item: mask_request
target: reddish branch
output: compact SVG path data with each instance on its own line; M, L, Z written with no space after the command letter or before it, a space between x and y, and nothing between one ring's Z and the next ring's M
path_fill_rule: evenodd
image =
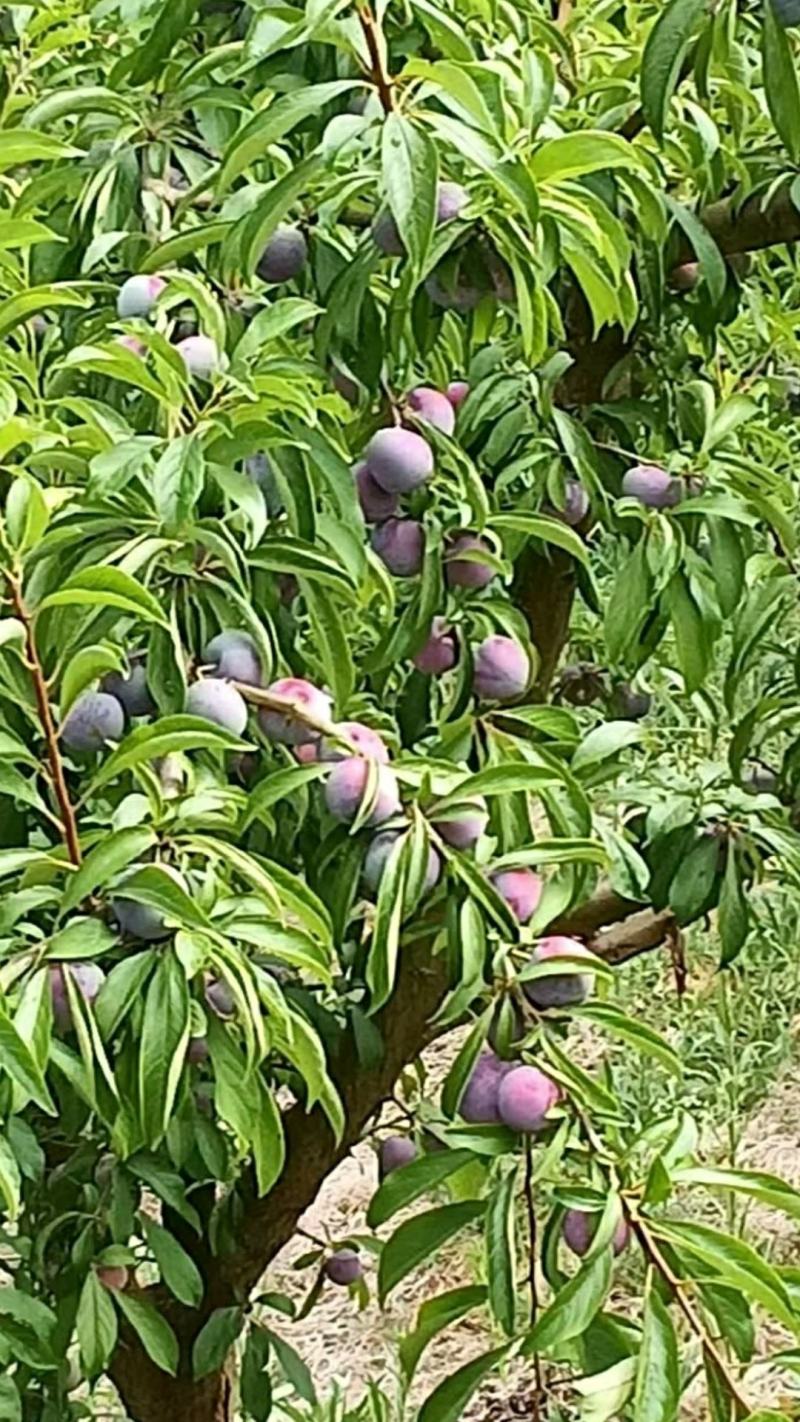
M32 620L25 606L19 582L10 572L5 573L15 615L24 627L26 660L33 684L39 717L45 738L53 786L60 812L62 831L71 862L76 866L81 863L81 853L75 813L70 800L58 744L57 735L50 706L46 681L38 654Z
M394 107L393 82L386 69L382 52L382 38L375 17L369 5L359 6L358 14L370 58L370 74L377 90L385 113L391 112Z

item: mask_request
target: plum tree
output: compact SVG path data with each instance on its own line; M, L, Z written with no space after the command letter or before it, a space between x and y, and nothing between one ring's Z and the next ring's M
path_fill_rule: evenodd
M522 982L523 991L530 1002L539 1009L558 1008L577 1005L585 1001L592 991L594 977L592 973L571 972L546 976ZM538 942L530 960L532 965L563 957L577 958L589 956L586 947L574 939L561 935L551 935Z
M308 248L304 233L298 228L280 224L268 242L258 262L256 270L264 282L271 284L278 284L292 279L299 275L308 260Z
M147 684L146 666L142 660L132 661L129 673L111 672L105 676L101 684L101 689L118 700L130 717L149 716L155 711L156 707Z
M409 1136L392 1136L386 1138L380 1143L379 1156L379 1176L383 1178L416 1159L418 1155L417 1146Z
M271 741L293 746L302 746L319 740L321 724L329 724L332 707L331 698L311 683L301 678L287 677L273 682L267 689L271 696L287 702L286 711L264 707L259 711L259 723L265 735ZM312 718L313 725L304 720L305 716Z
M487 541L469 533L458 534L447 545L445 568L446 580L450 587L460 587L478 589L488 586L495 576L495 569L487 562L482 562L477 555L485 552L491 554L493 550ZM475 560L458 555L472 553L476 555Z
M145 317L150 314L159 296L166 286L164 279L155 275L133 275L125 280L119 290L117 298L117 314L122 319L134 317Z
M70 750L84 752L101 749L107 742L119 740L124 732L125 716L122 704L115 696L99 691L88 691L80 695L72 705L61 727L61 735L64 743Z
M224 629L208 642L203 651L203 662L212 668L211 676L231 680L258 687L261 683L261 665L254 639L246 632L234 629Z
M242 735L247 725L248 715L247 706L240 693L225 681L209 679L195 681L187 690L185 705L187 714L199 717L220 726L236 735Z
M526 1133L535 1134L543 1128L548 1113L560 1098L559 1089L553 1080L535 1066L514 1066L503 1074L498 1090L497 1107L499 1119L513 1130Z
M531 671L529 658L523 647L512 638L500 635L491 635L483 641L477 649L475 656L473 685L476 693L481 698L502 701L512 700L522 695L528 686Z
M413 658L414 666L425 675L438 676L452 669L458 660L458 648L455 636L444 617L435 617L432 623L430 633L426 641Z
M431 477L434 467L433 451L423 437L413 431L397 427L378 430L367 445L365 457L369 472L384 491L393 494L404 494L424 483Z
M371 540L373 549L394 576L403 578L417 576L422 568L425 550L425 533L423 525L416 520L405 518L391 518L374 529Z
M326 1277L333 1283L339 1286L349 1286L356 1283L363 1276L363 1266L361 1258L357 1251L347 1248L337 1249L325 1262L324 1269Z
M354 756L334 764L325 785L325 803L334 819L349 822L364 813L364 823L372 826L380 824L400 811L400 797L396 777L387 765Z

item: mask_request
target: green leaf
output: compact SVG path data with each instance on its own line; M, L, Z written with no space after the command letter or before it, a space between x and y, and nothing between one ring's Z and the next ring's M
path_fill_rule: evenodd
M284 1338L268 1329L264 1329L282 1370L287 1379L299 1397L311 1407L317 1407L317 1396L310 1370L297 1352Z
M116 944L117 940L116 935L99 919L88 917L77 917L52 937L47 950L47 957L59 960L74 960L98 957Z
M132 56L125 56L118 67L131 87L145 83L160 71L163 64L180 38L189 31L200 0L161 0L161 5L155 21L146 38ZM117 75L112 71L112 84Z
M699 1184L713 1190L731 1190L755 1199L772 1208L779 1209L794 1219L800 1219L800 1192L778 1177L765 1172L726 1169L721 1167L694 1166L672 1171L672 1179L677 1184Z
M19 1212L22 1181L18 1162L4 1134L0 1133L0 1196L4 1203L9 1219L15 1221Z
M720 1281L727 1284L762 1306L796 1334L798 1326L789 1295L778 1273L761 1258L751 1246L738 1239L705 1225L659 1218L658 1222L652 1222L653 1231L682 1252L693 1254L712 1267Z
M164 865L148 864L125 876L116 887L119 896L154 907L170 923L188 929L207 930L210 926L209 919L202 908Z
M115 831L105 837L86 857L81 865L68 881L61 903L62 916L78 906L87 897L106 884L117 874L135 860L141 858L156 842L156 837L152 830L142 827L132 827Z
M434 1255L436 1251L468 1225L477 1220L485 1212L485 1202L477 1199L443 1206L425 1212L400 1225L384 1246L378 1267L378 1289L382 1305L395 1287L411 1272Z
M192 1368L194 1379L199 1379L221 1369L244 1324L245 1317L243 1308L237 1307L217 1308L208 1319L194 1341L192 1352Z
M563 549L585 568L590 570L590 562L588 550L582 539L574 530L558 520L543 514L530 514L522 512L496 514L491 517L489 526L500 531L506 530L540 540Z
M486 1264L489 1302L492 1314L508 1336L514 1333L516 1294L515 1258L515 1223L517 1171L513 1167L501 1178L488 1197L485 1230Z
M669 904L681 924L689 923L701 912L709 899L718 872L719 842L713 834L705 833L700 836L689 852L682 857L669 887Z
M367 1222L371 1229L384 1223L396 1213L430 1191L434 1190L453 1174L475 1160L472 1152L465 1150L438 1150L429 1154L419 1156L408 1164L386 1176L372 1197L367 1212Z
M197 1308L202 1300L204 1289L202 1276L195 1263L173 1234L148 1216L142 1216L142 1225L147 1243L155 1259L164 1282L176 1298L188 1308Z
M4 1422L23 1422L22 1400L12 1377L0 1378L0 1419Z
M95 1378L104 1371L116 1346L118 1329L116 1314L108 1291L100 1282L92 1268L87 1275L80 1296L76 1319L76 1332L84 1368L89 1378Z
M411 1383L421 1356L428 1344L439 1332L486 1302L487 1291L484 1285L470 1285L451 1290L423 1303L418 1312L414 1331L400 1338L399 1347L400 1361L406 1384Z
M281 138L310 116L318 116L325 104L360 85L361 81L351 78L306 85L280 96L259 112L237 132L227 148L217 180L217 193L223 193L242 172L266 153L269 145Z
M563 784L564 777L558 771L547 766L534 765L521 762L514 762L509 764L493 766L478 772L464 780L439 802L437 809L462 802L476 796L490 797L497 795L507 795L517 791L537 791L544 787Z
M667 1307L654 1289L651 1279L645 1303L642 1339L637 1366L634 1402L634 1422L675 1422L680 1404L681 1382L677 1339L674 1326Z
M508 1344L483 1354L447 1376L425 1400L417 1416L417 1422L457 1422L463 1415L470 1398L484 1379L499 1366L508 1354L512 1345Z
M680 1058L659 1034L639 1019L627 1015L614 1005L606 1002L590 1002L571 1010L571 1015L585 1018L622 1040L627 1042L644 1055L653 1057L673 1075L680 1079L683 1070Z
M27 1044L22 1038L4 1009L0 1006L0 1066L19 1086L24 1093L47 1113L54 1116L58 1114L41 1071Z
M59 711L62 722L73 703L83 690L109 671L124 671L124 659L119 649L108 645L93 645L80 649L68 662L62 677L59 701Z
M110 755L99 769L92 783L91 792L141 763L158 759L170 753L204 748L217 751L244 751L252 748L249 744L213 723L195 716L182 714L162 717L154 724L141 726L131 732Z
M51 135L26 128L3 128L0 146L0 171L5 172L22 165L43 160L57 160L74 159L83 156L81 150Z
M40 612L48 608L74 605L112 607L131 613L145 620L165 624L165 619L159 600L132 577L120 569L105 566L82 569L66 580L60 590L45 597L38 607Z
M725 870L720 893L717 923L722 949L720 966L728 966L738 956L747 938L749 927L749 915L742 874L742 866L735 840L729 839L726 848Z
M524 1354L528 1356L554 1348L582 1335L598 1312L608 1292L612 1274L612 1250L607 1248L586 1261L577 1272L559 1292L528 1334L524 1346Z
M153 472L151 486L154 502L165 531L174 532L189 520L192 515L204 485L204 461L199 440L195 433L177 438L167 445Z
M591 130L582 131L545 140L537 150L530 163L531 172L536 181L544 184L562 182L594 172L617 168L638 167L638 158L630 144L617 135Z
M395 981L406 890L408 857L405 840L399 839L393 846L381 877L366 972L366 979L370 994L370 1012L374 1013L386 1002L392 992Z
M790 38L778 19L773 0L765 0L763 8L762 63L763 82L767 105L776 130L794 164L800 161L800 87Z
M705 0L671 0L658 16L648 36L641 61L641 103L645 119L659 143L663 140L669 107L678 79L689 42L698 19L705 11Z
M327 590L305 576L298 579L303 599L307 609L314 634L314 643L325 672L325 679L331 687L338 704L345 705L352 694L355 683L355 672L352 654L352 647L344 616Z
M575 774L594 771L598 766L624 749L642 740L642 729L634 723L627 721L608 721L590 731L576 749L571 762L571 769Z
M139 1337L146 1353L157 1366L172 1376L176 1376L179 1362L179 1345L173 1329L163 1316L151 1305L123 1291L117 1291L114 1296L117 1305Z
M384 120L382 142L382 179L389 206L404 246L415 272L422 271L433 235L436 217L438 170L438 149L426 132L410 119L397 112L392 112Z
M139 1082L140 1116L146 1140L153 1147L159 1142L170 1120L181 1075L190 1032L190 1002L185 972L174 950L168 950L161 959L149 985L145 1002L139 1054Z
M727 281L727 273L724 260L716 243L698 217L687 207L673 199L668 193L664 197L670 212L684 232L700 264L701 274L707 285L710 298L714 306L720 302L724 293Z
M453 1117L457 1110L476 1062L484 1045L494 1009L490 1007L486 1009L476 1021L468 1034L465 1038L449 1071L442 1089L441 1098L442 1111L446 1117Z
M301 788L323 777L330 770L326 762L318 762L313 764L291 767L272 772L259 782L249 794L242 830L246 829L282 799L294 797Z
M153 1157L142 1151L128 1159L126 1166L134 1175L139 1177L162 1200L187 1221L198 1234L200 1233L200 1220L196 1210L187 1200L183 1183L180 1177Z
M260 1327L250 1326L241 1365L240 1382L241 1399L246 1415L256 1422L267 1422L272 1408L272 1388L270 1378L266 1371L269 1360L269 1341Z
M700 610L692 595L686 575L679 571L672 579L665 593L665 598L674 630L679 664L688 694L695 691L702 685L708 672L713 647Z

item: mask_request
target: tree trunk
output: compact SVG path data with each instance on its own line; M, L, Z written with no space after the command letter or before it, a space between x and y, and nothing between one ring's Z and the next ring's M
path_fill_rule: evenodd
M231 1380L227 1372L221 1371L197 1381L189 1377L172 1378L154 1365L136 1343L119 1347L114 1359L112 1375L131 1422L234 1422Z

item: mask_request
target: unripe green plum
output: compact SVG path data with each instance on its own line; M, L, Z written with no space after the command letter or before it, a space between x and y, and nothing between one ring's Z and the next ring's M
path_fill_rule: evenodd
M570 972L522 982L522 988L527 998L537 1009L558 1008L580 1005L591 995L595 974ZM590 957L587 948L576 940L562 935L552 935L541 940L536 946L530 960L533 964L563 957Z
M68 993L64 975L65 969L60 965L54 965L49 968L50 987L54 1021L62 1031L68 1031L73 1025ZM70 963L66 971L70 972L74 984L83 1000L90 1003L96 999L105 981L105 973L96 963Z
M572 1208L566 1211L562 1225L562 1235L570 1250L578 1256L583 1257L588 1253L597 1232L601 1217L599 1213L587 1212ZM622 1254L629 1245L631 1232L627 1220L621 1219L618 1224L613 1237L613 1251L615 1256Z
M363 1274L363 1265L359 1254L353 1250L344 1248L338 1250L327 1259L324 1266L324 1271L328 1279L333 1283L339 1286L348 1286L359 1281Z
M238 691L226 681L214 679L205 679L193 683L188 689L185 707L187 714L196 716L219 726L235 735L241 735L246 728L248 716L247 705Z
M102 679L102 690L115 697L122 705L127 714L132 717L151 715L157 708L151 696L147 684L145 663L137 660L133 662L128 675L118 672L110 672Z
M425 546L425 532L422 524L412 519L391 518L374 529L371 539L371 545L390 573L397 577L413 577L421 572L424 560Z
M473 1070L459 1104L459 1113L463 1119L471 1124L487 1124L496 1123L500 1120L499 1107L499 1094L501 1085L506 1075L513 1069L509 1063L503 1061L492 1052L486 1051L481 1054Z
M618 719L637 721L647 715L652 705L652 698L649 693L635 689L630 683L621 682L614 688L610 700L610 708L612 715Z
M98 1281L107 1289L114 1291L121 1291L125 1289L129 1280L129 1270L123 1266L102 1266L96 1270Z
M625 496L634 498L647 507L659 509L673 507L680 501L681 493L680 482L659 466L642 464L629 469L623 477L622 491Z
M209 641L203 652L203 662L213 667L211 675L215 678L227 679L255 686L261 686L261 666L254 639L247 632L233 629L225 629Z
M470 386L468 382L464 380L449 382L445 395L455 410L457 410L466 398L470 390Z
M520 922L525 924L532 917L540 901L543 889L543 882L537 874L527 867L502 870L491 875L491 882Z
M407 832L403 830L387 830L376 835L370 844L364 860L363 875L368 888L374 893L378 891L390 855L396 843ZM427 894L438 882L441 872L441 861L435 849L430 846L423 893Z
M414 432L398 426L381 429L374 434L367 447L365 457L369 472L385 492L395 494L405 494L426 482L433 475L434 465L433 451L423 437Z
M331 697L309 682L301 678L287 677L272 683L267 689L270 694L283 698L294 705L300 713L304 713L320 722L329 722L332 706ZM259 723L266 737L272 741L295 747L318 742L320 732L292 716L290 707L285 712L262 707L259 713Z
M72 705L61 727L61 737L69 750L84 752L101 749L107 742L120 740L124 732L125 718L123 707L117 698L105 692L88 691L81 694Z
M121 931L129 936L146 942L159 940L168 936L171 930L165 926L162 914L149 905L141 903L119 896L112 899L111 905L114 916Z
M376 787L366 825L377 825L390 818L400 810L400 797L396 777L388 766L355 756L334 764L325 787L325 800L328 810L336 819L346 822L354 820L360 811L373 769L377 769Z
M485 639L478 648L475 656L473 686L476 693L480 698L501 701L512 700L524 694L530 679L530 660L523 647L515 639L499 635L492 635Z
M495 576L495 570L487 563L459 557L463 553L489 553L493 550L486 540L468 533L461 533L448 542L445 561L445 576L449 587L461 587L471 589L481 589L489 585Z
M396 1170L414 1161L418 1155L417 1146L409 1136L393 1136L382 1141L380 1146L379 1163L379 1175L382 1180Z
M454 667L458 658L458 650L455 637L445 618L438 617L433 620L430 634L427 641L413 659L414 666L424 674L433 676L440 675Z
M530 1066L518 1066L512 1068L501 1080L498 1092L498 1113L502 1122L515 1131L526 1133L536 1133L544 1127L546 1115L559 1099L560 1093L556 1083L537 1068Z
M160 276L142 274L132 276L124 282L118 293L117 302L117 314L122 319L148 316L152 310L158 297L167 284Z
M374 759L382 763L389 763L389 751L381 736L371 727L356 721L348 721L333 724L338 737L342 737L355 755ZM323 738L320 743L318 757L319 761L336 762L348 758L348 752L339 742L333 739Z
M392 517L397 513L399 506L397 495L384 490L370 472L366 461L361 461L355 466L354 473L357 494L364 519L366 523L380 523Z
M478 841L488 825L489 819L486 803L483 797L475 796L468 799L467 803L475 808L471 811L460 811L448 818L437 818L435 809L432 813L432 822L434 827L447 844L458 849L469 849Z
M295 278L305 266L308 256L308 250L305 237L299 228L286 225L280 225L269 240L257 266L257 271L262 280L270 284L276 284Z
M175 348L182 358L189 374L207 382L222 371L224 362L216 343L213 339L201 334L187 336L178 342Z
M455 416L454 407L446 395L435 389L428 387L418 387L409 394L408 405L417 417L447 435L452 435L455 427Z

